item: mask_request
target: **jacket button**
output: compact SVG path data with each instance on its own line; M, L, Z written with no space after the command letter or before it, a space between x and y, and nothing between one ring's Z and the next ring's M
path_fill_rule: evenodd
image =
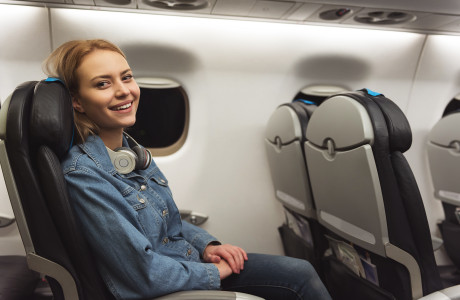
M160 182L164 184L166 181L164 179L160 179Z
M162 241L163 244L165 244L169 242L169 240L166 236Z
M190 249L188 249L187 254L187 256L190 256L192 254L192 250Z
M140 189L143 191L144 191L148 188L144 185L141 185Z
M145 203L145 200L142 198L141 199L140 197L139 202L143 204Z
M162 215L165 216L167 215L168 211L167 209L166 209L162 211Z

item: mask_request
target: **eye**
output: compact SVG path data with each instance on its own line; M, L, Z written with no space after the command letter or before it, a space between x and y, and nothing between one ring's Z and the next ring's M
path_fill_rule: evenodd
M131 74L127 74L123 76L122 79L124 81L128 81L132 79L133 79L133 75Z
M109 82L107 81L99 81L101 82L97 82L96 87L99 88L104 88L108 86L109 84Z

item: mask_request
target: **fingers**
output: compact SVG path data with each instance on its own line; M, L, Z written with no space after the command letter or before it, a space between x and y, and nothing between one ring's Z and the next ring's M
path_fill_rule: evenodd
M233 273L239 274L244 268L244 263L248 258L247 254L242 248L228 244L223 245L210 245L206 247L203 257L205 262L218 263L223 259L228 264L231 269Z
M206 261L212 263L219 263L221 261L221 257L220 257L216 255L209 255Z
M247 256L246 252L242 249L238 247L231 245L227 244L225 245L221 245L218 250L216 254L222 257L228 263L231 268L233 272L239 274L241 270L245 269L244 268L244 261L248 259Z
M248 259L247 253L242 249L240 247L240 249L242 252L244 260L247 261Z
M205 249L203 253L203 258L205 262L210 263L216 263L216 257L218 257L220 262L220 256L214 254L216 245L208 245Z

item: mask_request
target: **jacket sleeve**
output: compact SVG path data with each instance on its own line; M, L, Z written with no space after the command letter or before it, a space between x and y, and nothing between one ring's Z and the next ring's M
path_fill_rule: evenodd
M98 269L109 289L117 299L146 299L183 290L210 289L220 289L219 273L217 267L211 264L189 261L179 261L155 252L150 242L140 230L139 222L134 209L126 209L127 204L122 194L100 174L93 170L84 168L66 172L65 176L76 216L80 223L85 236L97 262ZM201 247L203 233L195 233L195 242ZM191 232L201 232L195 230Z
M205 249L210 243L217 244L221 243L213 236L203 229L187 222L183 220L182 225L182 234L185 239L194 247L198 250L201 255L203 255Z

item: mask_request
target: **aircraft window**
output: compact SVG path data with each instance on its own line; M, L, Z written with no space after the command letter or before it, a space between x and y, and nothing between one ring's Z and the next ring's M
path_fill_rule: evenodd
M128 129L128 133L139 143L150 150L154 156L162 156L169 155L180 149L185 142L187 136L189 119L189 109L188 98L184 89L177 82L166 79L150 79L141 78L136 79L141 89L141 96L136 118L136 122L134 126Z
M443 117L451 113L455 112L460 111L460 94L453 99L449 102L445 109L443 113Z
M316 85L312 86L308 86L300 90L294 97L293 101L304 101L311 102L314 104L319 105L328 97L335 94L350 90L341 86L323 85Z

